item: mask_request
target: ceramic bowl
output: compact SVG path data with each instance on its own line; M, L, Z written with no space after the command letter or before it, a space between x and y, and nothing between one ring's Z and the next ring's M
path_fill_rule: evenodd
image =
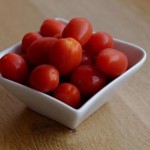
M115 44L115 48L119 50L124 52L127 56L129 61L129 69L124 73L120 76L112 81L92 97L84 104L78 109L75 109L60 101L46 94L42 93L30 88L12 81L11 81L0 76L0 84L4 87L14 95L21 101L30 108L35 111L62 124L66 126L71 129L75 129L77 127L89 116L94 112L100 108L103 104L110 100L112 96L119 87L123 85L125 81L138 71L142 66L144 63L146 59L146 52L142 48L130 43L121 40L115 39L114 38ZM10 52L16 52L18 53L21 49L21 44L19 43L15 45L14 45L7 49L1 52L0 53L0 57ZM64 21L66 21L62 19L58 20Z

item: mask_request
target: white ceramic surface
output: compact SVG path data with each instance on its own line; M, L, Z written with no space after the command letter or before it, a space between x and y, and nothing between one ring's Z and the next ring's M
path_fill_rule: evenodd
M146 53L142 48L130 43L116 39L114 39L115 43L115 48L119 50L124 52L127 56L129 60L129 69L123 74L111 82L96 94L87 101L83 106L78 109L75 109L65 104L46 94L37 91L25 86L6 79L0 76L0 84L4 86L7 89L21 101L27 105L28 107L37 112L62 124L72 129L74 129L80 125L84 120L94 112L100 108L106 102L111 99L111 97L120 86L122 86L125 81L138 70L139 70L141 66L142 66L146 59ZM0 57L1 57L5 54L11 52L19 52L20 50L20 43L17 44L5 50L0 53ZM63 19L60 20L64 21Z

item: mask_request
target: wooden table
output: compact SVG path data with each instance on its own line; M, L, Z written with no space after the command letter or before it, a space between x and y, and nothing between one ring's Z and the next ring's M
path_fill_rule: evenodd
M3 150L60 150L136 150L150 150L150 70L150 61L148 57L147 61L143 67L130 81L125 87L118 91L112 99L100 109L92 115L86 120L73 132L65 127L50 119L48 119L32 111L1 86L0 87L0 149ZM95 30L110 32L114 37L134 43L146 49L148 55L150 52L150 1L146 0L76 0L72 1L64 0L59 1L55 0L1 0L0 5L0 50L2 50L21 40L22 36L27 32L32 31L37 31L42 21L49 17L60 17L68 19L77 16L88 18L93 24Z

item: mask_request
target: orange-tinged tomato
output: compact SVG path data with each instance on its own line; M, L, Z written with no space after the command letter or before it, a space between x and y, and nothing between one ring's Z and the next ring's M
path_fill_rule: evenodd
M61 75L65 75L71 72L76 68L78 67L81 62L82 58L82 48L79 42L72 38L61 38L63 39L58 39L57 41L51 49L48 54L48 57L49 63L57 68L60 74Z

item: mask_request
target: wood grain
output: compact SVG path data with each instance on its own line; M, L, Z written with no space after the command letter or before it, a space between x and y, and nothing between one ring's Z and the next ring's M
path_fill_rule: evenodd
M25 150L76 150L150 150L150 79L150 73L149 69L150 63L149 57L142 69L135 75L125 87L119 90L111 100L100 109L92 115L77 128L75 132L70 130L54 121L46 118L34 112L29 109L4 88L0 85L0 149L5 150L18 150L16 149ZM146 49L148 56L150 53L150 8L149 10L150 1L146 0L100 0L102 1L94 0L75 0L77 1L57 0L1 0L0 9L0 20L1 24L0 29L0 51L19 41L22 37L24 33L31 31L37 31L41 23L45 18L52 17L60 17L68 19L76 16L87 17L92 23L96 31L105 31L110 33L115 37L137 44Z

